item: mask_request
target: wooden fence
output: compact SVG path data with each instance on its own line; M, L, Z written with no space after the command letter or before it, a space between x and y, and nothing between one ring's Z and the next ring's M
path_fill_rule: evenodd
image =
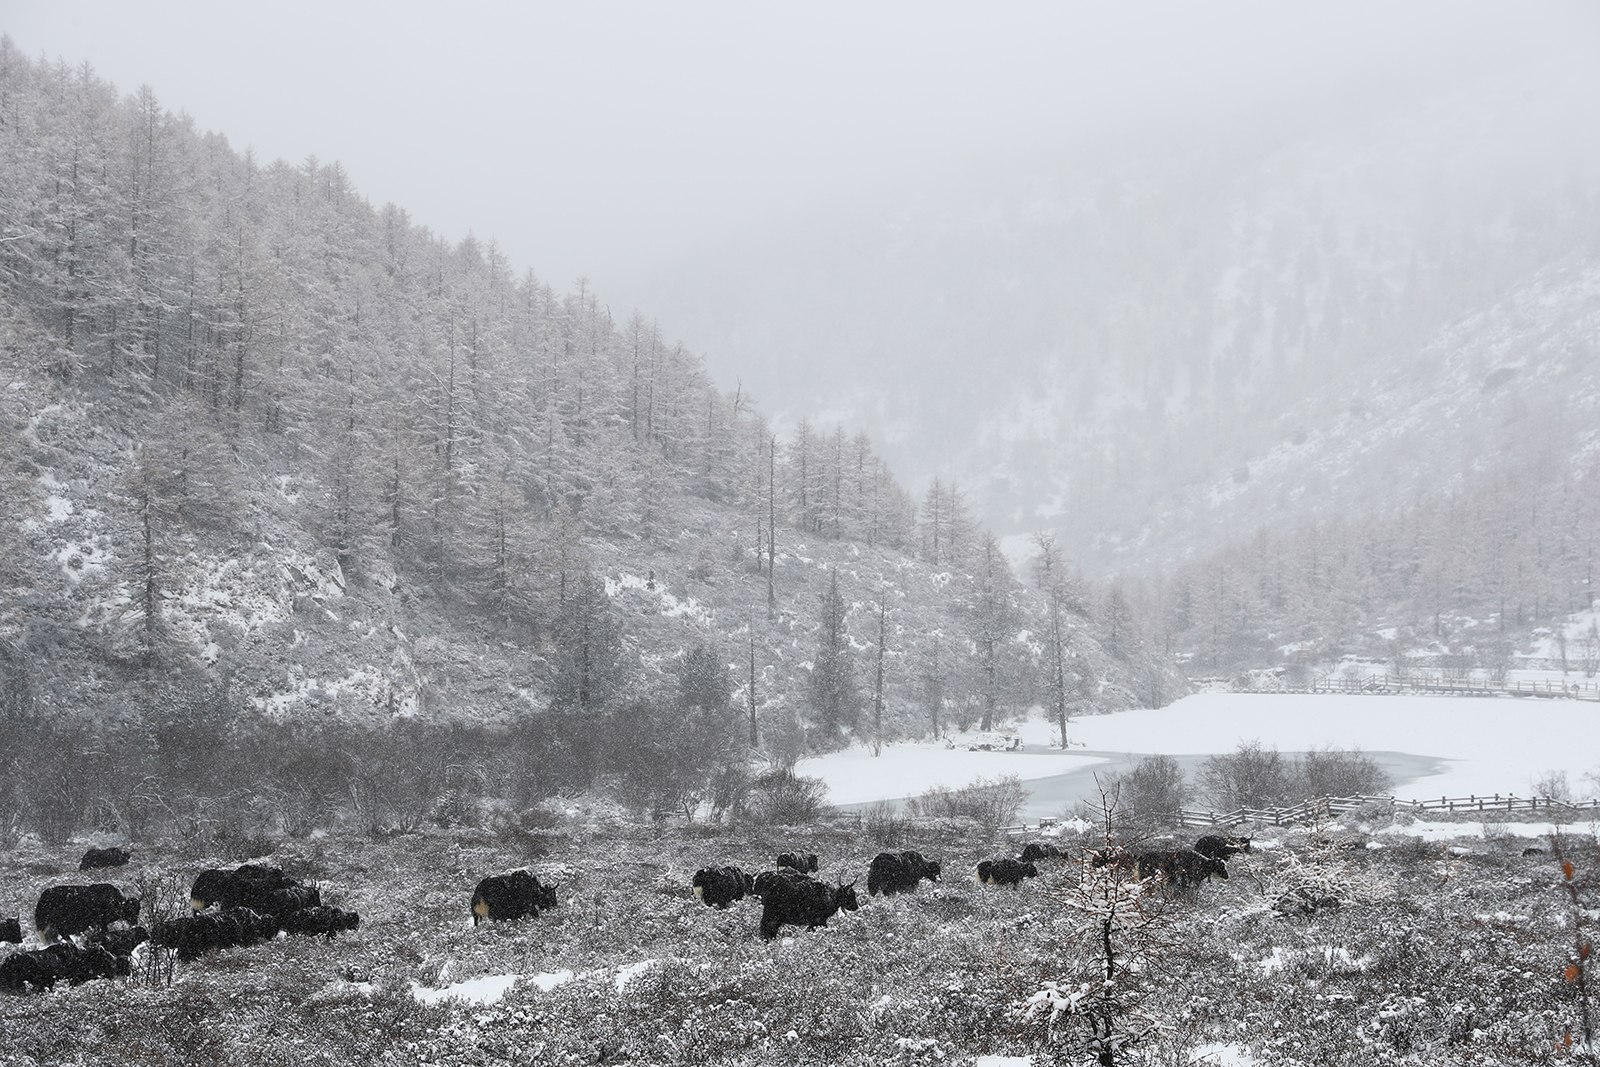
M1244 692L1340 694L1382 694L1427 693L1488 697L1509 696L1579 700L1600 702L1600 684L1592 681L1563 683L1547 681L1472 679L1449 678L1438 672L1415 672L1403 676L1391 674L1353 678L1317 678L1300 685L1262 683L1257 686L1238 688Z
M1291 806L1260 809L1242 808L1220 813L1187 809L1181 809L1175 813L1181 825L1226 825L1249 822L1267 823L1280 826L1326 819L1371 805L1420 814L1430 812L1548 812L1552 817L1582 814L1600 815L1600 799L1575 804L1546 797L1524 797L1496 794L1491 796L1442 797L1435 799L1406 800L1388 796L1322 797Z

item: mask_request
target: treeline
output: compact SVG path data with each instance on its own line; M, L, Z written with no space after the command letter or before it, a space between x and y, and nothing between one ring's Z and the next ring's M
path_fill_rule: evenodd
M1281 531L1263 529L1252 539L1178 569L1169 580L1139 589L1143 618L1159 621L1158 645L1191 657L1192 674L1287 662L1327 662L1349 652L1390 658L1401 672L1420 650L1449 665L1504 671L1512 651L1538 627L1561 629L1568 615L1588 609L1596 593L1596 532L1600 527L1600 464L1592 461L1586 470L1551 465L1468 481L1464 486L1428 496L1390 515L1333 517ZM1557 640L1557 649L1576 670L1583 655Z
M470 238L453 245L417 226L394 204L375 209L357 193L338 164L262 164L161 108L147 89L124 99L86 70L29 61L0 41L0 275L6 291L6 355L13 373L38 373L82 396L134 410L137 456L129 486L158 555L189 527L226 520L238 503L236 466L262 446L288 457L307 494L308 519L351 572L382 556L416 576L457 585L499 619L547 619L563 574L583 569L582 536L671 537L679 531L677 498L688 494L742 512L751 558L770 560L775 527L908 549L915 543L915 506L861 434L817 433L803 423L791 443L779 443L748 397L715 390L699 360L637 316L619 325L583 282L562 295L529 273L516 278L497 247Z
M617 704L597 716L545 715L527 717L507 730L468 723L404 719L377 728L334 719L316 721L271 719L255 713L225 686L179 681L153 687L138 714L112 721L54 714L49 700L23 708L10 702L0 715L0 848L12 848L25 833L56 845L84 832L109 832L135 840L180 839L247 858L263 840L342 828L380 835L428 826L477 825L527 809L545 797L596 791L643 815L689 815L707 809L713 818L743 821L803 821L816 815L826 798L816 783L782 770L753 773L733 708L703 703L691 670L677 691Z

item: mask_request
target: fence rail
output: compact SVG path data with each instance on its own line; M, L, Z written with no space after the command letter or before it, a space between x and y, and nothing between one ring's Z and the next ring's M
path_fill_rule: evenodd
M1433 693L1485 697L1508 696L1600 702L1600 682L1554 682L1546 680L1508 680L1449 678L1439 673L1417 672L1404 675L1388 674L1355 678L1316 678L1297 685L1258 678L1249 686L1233 686L1237 691L1272 693L1362 694Z
M1285 807L1261 808L1240 808L1221 813L1180 808L1175 814L1181 825L1220 825L1247 822L1260 822L1280 826L1313 821L1347 813L1369 805L1379 805L1415 813L1436 812L1549 812L1552 816L1583 813L1600 814L1600 799L1579 803L1571 803L1547 797L1524 797L1497 794L1490 796L1446 797L1410 800L1387 796L1324 797Z

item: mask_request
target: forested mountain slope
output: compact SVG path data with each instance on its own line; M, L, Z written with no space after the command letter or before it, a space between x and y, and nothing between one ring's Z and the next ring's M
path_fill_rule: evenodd
M1318 662L1354 652L1405 662L1426 651L1429 661L1504 671L1515 649L1531 650L1537 632L1562 633L1568 614L1587 612L1596 593L1596 538L1600 525L1600 260L1576 254L1528 279L1504 298L1444 330L1411 363L1370 372L1322 442L1303 432L1259 457L1245 478L1219 480L1207 490L1214 507L1238 498L1251 510L1297 515L1296 496L1359 501L1365 493L1394 505L1285 523L1264 523L1226 548L1185 564L1152 585L1166 644L1213 668L1299 659ZM1327 391L1307 398L1306 408L1339 402ZM1367 487L1357 480L1362 470L1383 473Z
M758 346L786 355L751 381L773 401L871 415L883 425L886 452L902 471L935 471L966 488L976 509L1004 535L1054 529L1068 555L1092 573L1155 573L1273 526L1334 518L1389 517L1475 471L1506 479L1535 461L1579 463L1595 421L1600 365L1594 351L1592 276L1600 257L1600 97L1593 72L1551 69L1505 71L1436 92L1381 85L1326 101L1297 100L1196 125L1086 138L1051 158L993 160L753 241L637 284L640 303L728 359Z
M124 98L88 71L30 61L0 43L0 496L0 621L8 714L80 713L134 719L175 686L204 686L231 710L290 720L385 722L410 717L503 723L547 717L596 744L602 723L626 722L634 736L676 736L692 709L713 709L715 744L739 752L755 716L759 749L777 758L856 737L917 735L1043 702L1087 710L1169 699L1181 683L1137 646L1125 599L1078 585L1058 562L1044 595L1023 588L956 494L936 485L921 512L862 435L800 433L780 442L746 396L717 391L697 358L636 318L621 324L584 282L565 294L511 267L490 242L444 243L393 205L373 208L336 164L263 164L166 110L146 91Z

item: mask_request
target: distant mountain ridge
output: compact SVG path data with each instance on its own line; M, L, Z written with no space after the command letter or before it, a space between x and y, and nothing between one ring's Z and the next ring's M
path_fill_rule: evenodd
M1528 444L1501 428L1515 407L1551 455L1577 461L1596 422L1588 276L1600 257L1600 97L1593 73L1552 70L1499 74L1445 93L1352 110L1237 118L1151 144L1086 145L1065 161L924 188L891 204L817 220L803 232L764 235L759 248L726 247L666 282L640 283L640 305L659 311L668 331L748 362L765 354L765 370L742 379L778 409L790 403L885 427L886 454L913 482L936 474L965 488L976 510L1001 533L1019 537L1047 527L1086 571L1152 574L1268 525L1389 512L1472 473L1521 463ZM1561 370L1530 371L1528 345ZM1493 440L1468 463L1460 455Z

